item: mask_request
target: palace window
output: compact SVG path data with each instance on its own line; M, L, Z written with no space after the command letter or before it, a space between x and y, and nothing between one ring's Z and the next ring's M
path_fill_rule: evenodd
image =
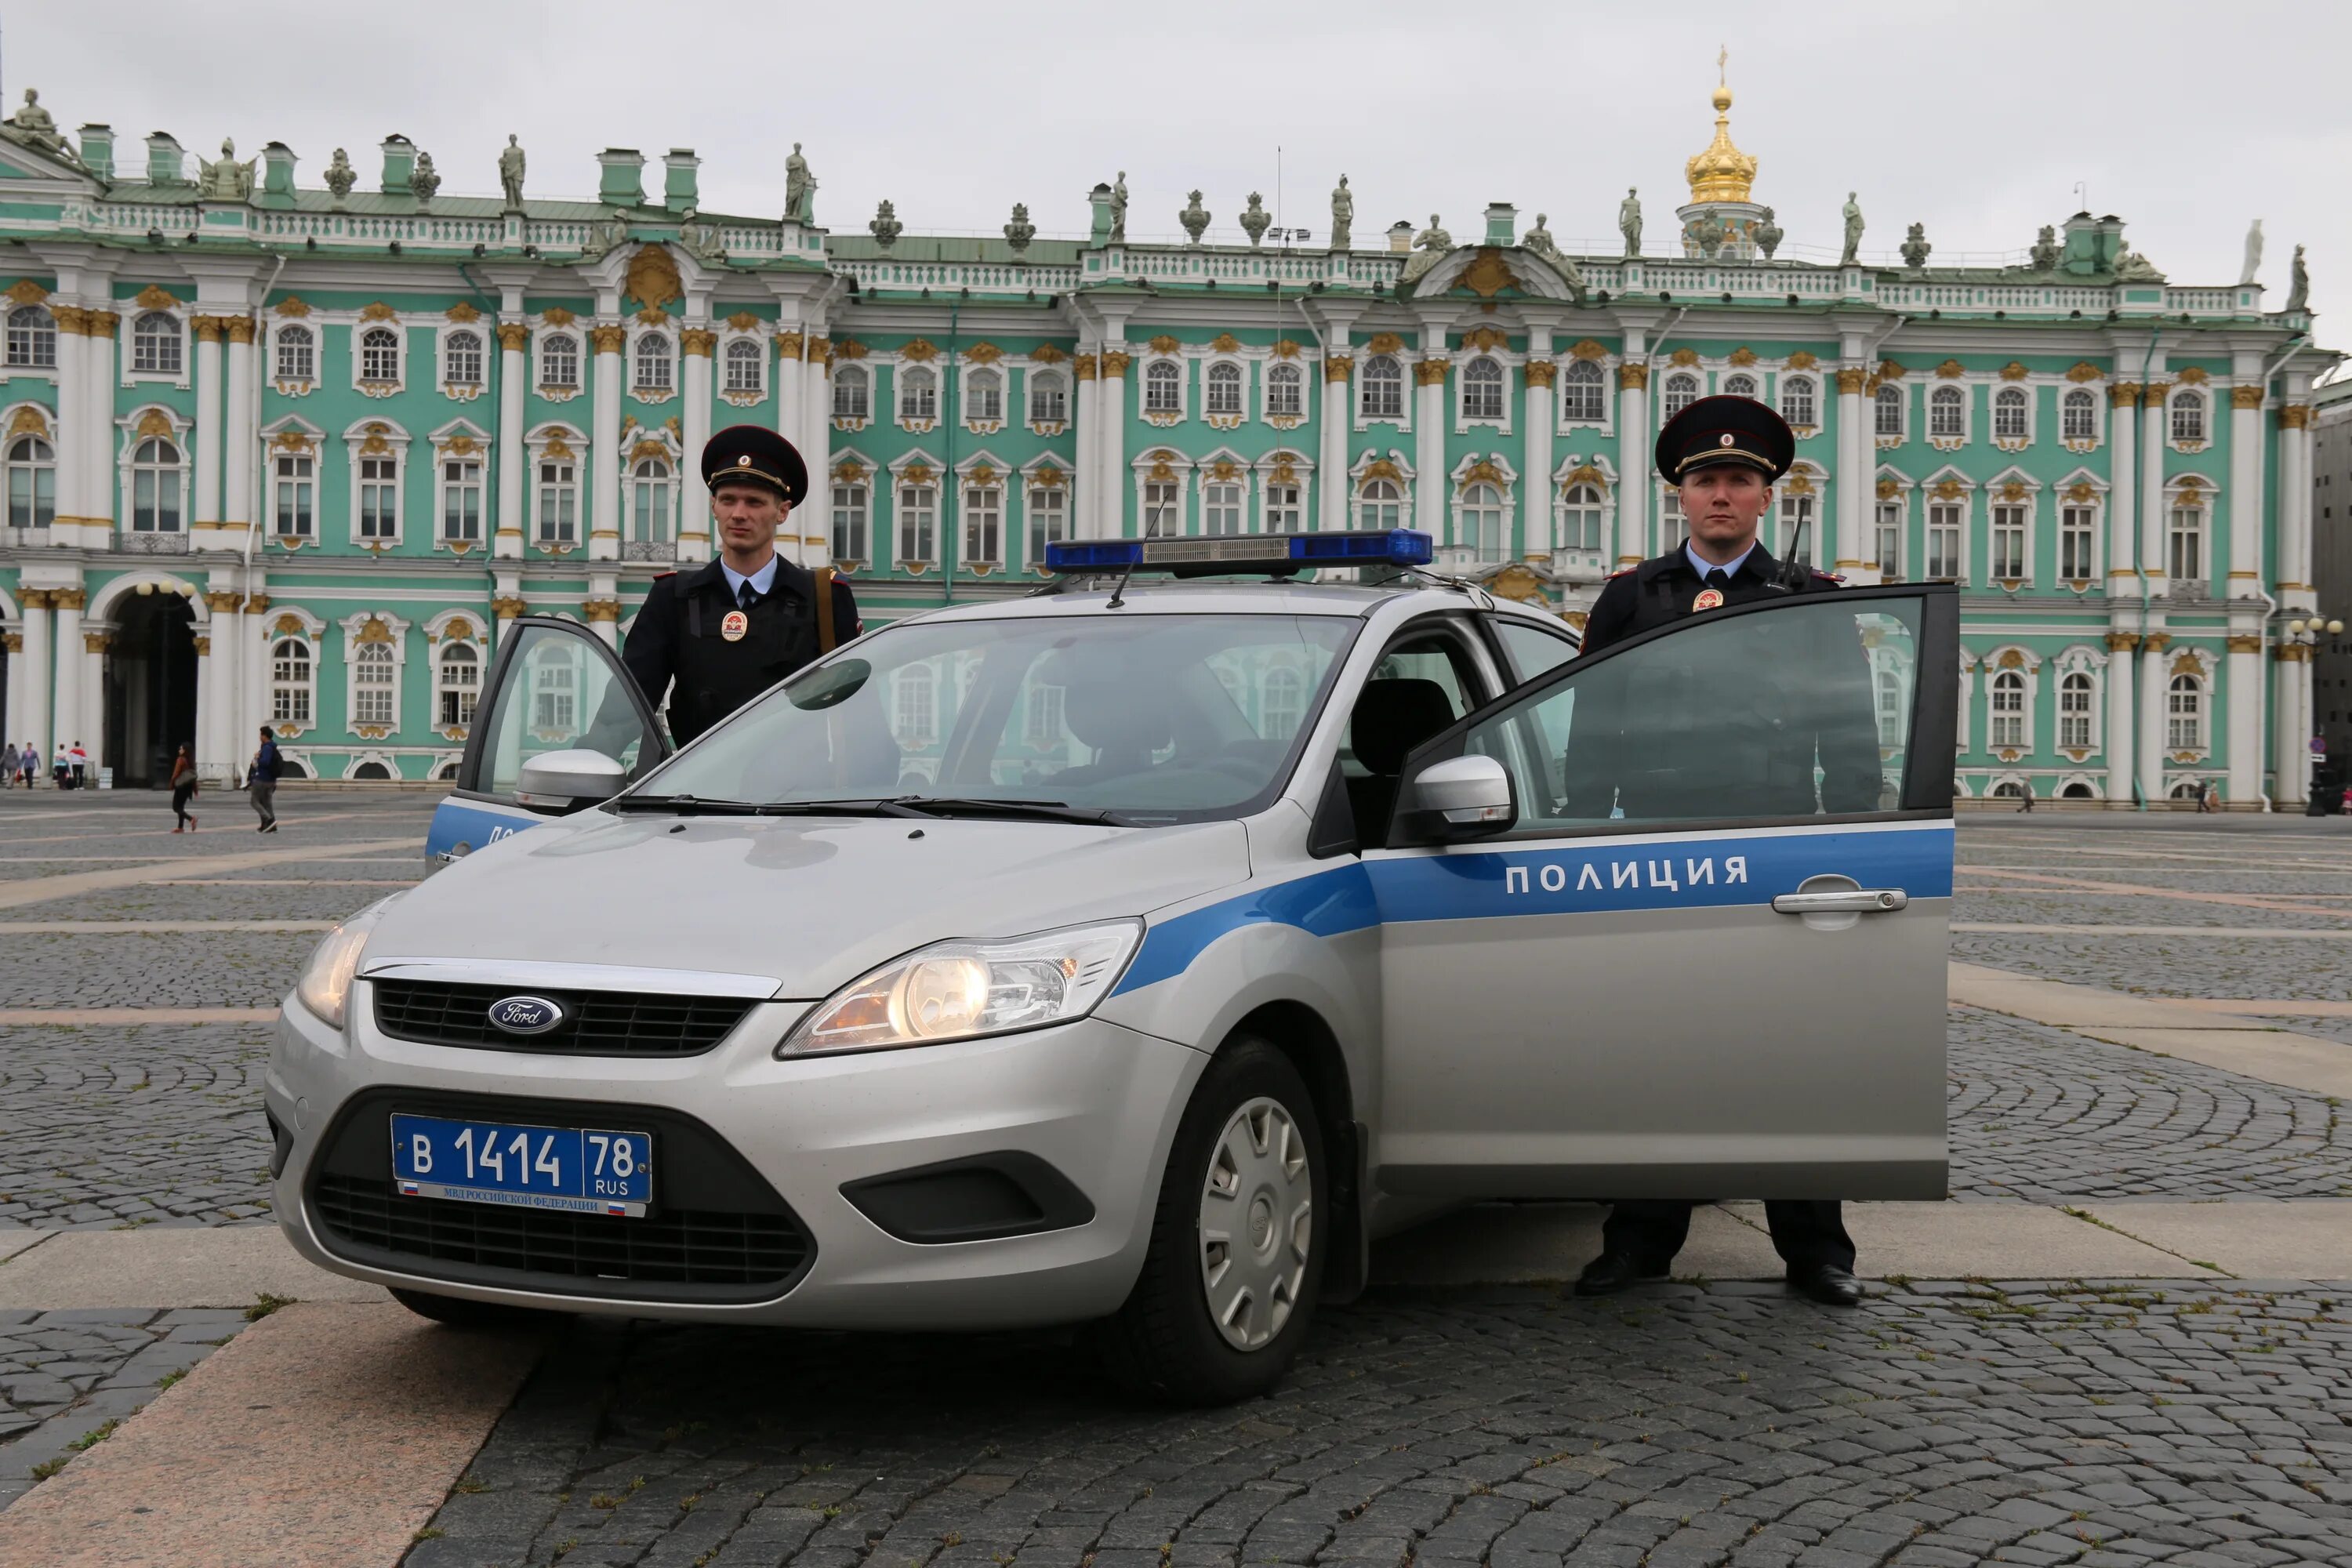
M1208 416L1239 418L1243 414L1243 372L1238 364L1221 362L1211 365L1207 372L1205 384L1205 409Z
M2062 401L2062 438L2067 441L2092 441L2096 437L2096 396L2090 390L2078 387L2068 391Z
M159 437L143 439L134 450L131 471L132 530L136 532L179 532L182 528L182 458L175 443Z
M761 377L765 356L761 344L758 340L739 338L730 342L726 348L724 390L730 393L757 395L762 390Z
M467 457L446 457L440 464L441 517L441 539L447 542L478 543L482 538L484 488L483 465L478 458Z
M1003 384L1002 372L990 368L979 368L969 371L964 377L965 417L968 422L983 423L1001 423L1003 417Z
M649 457L635 463L631 470L628 511L628 542L655 544L669 542L674 489L672 467L665 460Z
M1303 488L1299 483L1276 480L1264 485L1265 530L1273 532L1294 531L1303 527Z
M299 325L285 325L277 329L275 336L276 354L276 379L288 384L307 384L316 380L316 342L310 329Z
M273 463L273 514L276 535L281 539L308 540L315 536L315 463L308 454L280 453Z
M1957 386L1938 386L1929 396L1929 434L1931 438L1958 439L1965 435L1965 393Z
M1755 377L1744 373L1728 375L1722 384L1721 391L1723 395L1738 396L1755 399L1758 395L1759 387Z
M362 456L358 468L357 537L363 541L391 541L397 537L399 518L398 462L394 456Z
M1905 402L1901 387L1892 383L1881 385L1874 398L1874 433L1875 437L1900 438L1904 433Z
M2095 508L2088 505L2069 505L2062 508L2060 517L2060 578L2069 584L2088 583L2094 576L2097 515Z
M831 489L832 513L830 553L835 563L866 563L873 559L869 550L869 523L870 489L864 482L835 482Z
M363 383L390 384L398 382L400 372L400 345L398 333L391 328L378 326L362 332L360 344L361 379Z
M154 311L142 314L134 320L132 331L132 371L136 374L182 374L183 366L183 327L178 319L167 312Z
M2026 681L2023 673L2012 668L1997 672L1991 683L1990 704L1990 718L1989 744L1995 748L2022 749L2027 743L2025 730Z
M2201 506L2176 506L2169 510L2168 525L2168 576L2174 591L2190 587L2201 589L2206 581L2205 512Z
M1403 412L1403 378L1401 365L1395 356L1376 353L1365 362L1360 380L1360 417L1369 420L1402 420Z
M275 642L272 651L271 678L271 710L273 723L307 725L311 721L313 665L310 645L300 638L286 637Z
M2206 748L2204 681L2198 676L2183 673L2171 678L2168 693L2167 750L2178 751L2201 751Z
M479 654L469 644L455 643L442 648L437 665L438 712L440 725L445 728L468 726L474 718L479 689L481 665Z
M1990 557L1988 574L1995 580L2005 583L2021 581L2029 575L2027 559L2028 507L2018 504L1995 504L1990 510Z
M900 563L927 565L936 561L937 488L929 483L904 482L898 487L898 555Z
M1680 413L1700 395L1699 379L1694 374L1677 373L1667 377L1664 385L1662 413L1664 418L1670 419Z
M1058 372L1031 372L1028 378L1029 420L1034 425L1066 424L1068 420L1066 383Z
M483 340L478 333L470 330L449 332L444 342L444 383L459 387L480 387L484 383L484 361Z
M390 726L395 722L396 667L394 648L387 643L361 643L356 648L352 669L352 723Z
M27 434L10 442L6 449L7 523L10 528L41 528L49 526L54 518L56 467L54 449L47 440Z
M833 387L833 417L837 420L862 421L870 418L869 374L862 367L849 364L835 373Z
M575 668L570 663L550 662L532 670L532 728L537 738L569 739L576 728Z
M925 748L933 742L936 733L936 679L929 665L917 664L899 670L895 686L893 725L894 735L902 746Z
M1810 566L1820 545L1815 526L1814 496L1809 493L1786 493L1779 498L1780 554L1784 560L1792 559ZM1804 529L1801 542L1798 534L1801 525Z
M1590 483L1570 486L1563 498L1559 548L1565 550L1596 552L1603 548L1603 502L1600 490Z
M997 565L1003 563L1003 488L995 484L966 484L963 492L963 550L965 563Z
M1286 363L1276 363L1266 373L1267 413L1272 417L1303 417L1303 373L1297 365Z
M1212 535L1234 535L1244 532L1244 488L1239 482L1213 480L1203 486L1202 533Z
M1961 539L1964 512L1964 502L1934 502L1928 508L1927 530L1927 555L1925 578L1931 581L1958 581L1962 575Z
M2060 683L2058 696L2058 746L2073 750L2087 750L2093 746L2093 681L2088 672L2075 671L2063 676Z
M1817 407L1818 402L1817 384L1811 377L1801 375L1782 375L1780 386L1782 418L1792 427L1801 429L1814 427L1818 423Z
M1142 520L1147 537L1182 532L1182 493L1180 486L1173 482L1151 481L1144 486Z
M567 331L547 334L541 341L540 381L542 388L552 390L576 390L581 385L581 361L580 340Z
M1286 668L1276 668L1267 672L1263 684L1259 727L1263 739L1286 742L1295 737L1304 717L1304 689L1297 672Z
M1902 581L1902 547L1905 507L1901 500L1884 500L1876 503L1874 521L1874 559L1884 582Z
M1179 414L1181 408L1181 374L1177 364L1165 359L1152 362L1146 371L1144 392L1144 411L1148 414Z
M1995 395L1992 410L1994 437L2000 440L2023 441L2028 437L2029 397L2022 388L2004 387Z
M1562 392L1562 417L1565 422L1600 424L1606 420L1606 392L1603 367L1596 362L1579 359L1569 363L1559 376Z
M926 422L937 419L938 381L936 374L926 366L915 365L901 368L898 375L899 417L902 421Z
M674 372L670 340L665 332L649 331L641 335L635 345L633 390L639 393L667 394L674 387Z
M1906 711L1904 678L1895 669L1881 668L1876 673L1874 682L1878 734L1881 746L1891 750L1902 747L1906 739L1904 727Z
M537 505L537 542L545 545L576 543L578 537L578 471L573 462L563 459L543 459L538 464Z
M2203 444L2207 439L2207 406L2203 394L2192 391L2176 394L2170 407L2171 441L2179 444Z
M1505 377L1502 364L1489 357L1481 356L1473 359L1465 366L1461 379L1464 418L1473 420L1501 420L1505 416Z
M1359 528L1371 530L1395 529L1402 526L1403 499L1398 484L1384 479L1376 479L1367 482L1360 488Z
M1063 686L1033 682L1025 687L1024 694L1024 732L1027 745L1041 750L1058 750L1066 733L1066 689Z
M1464 494L1459 511L1456 542L1470 549L1479 563L1498 563L1505 559L1507 538L1506 513L1501 491L1492 484L1482 482L1471 485Z
M57 363L57 331L54 318L47 309L34 305L20 305L9 310L6 321L5 362L9 368L54 368Z
M1045 564L1046 546L1067 539L1066 486L1040 486L1030 487L1027 492L1028 562L1033 567Z

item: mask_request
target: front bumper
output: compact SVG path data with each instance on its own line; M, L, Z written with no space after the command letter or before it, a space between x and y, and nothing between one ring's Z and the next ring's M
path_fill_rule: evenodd
M390 1286L566 1311L830 1328L977 1329L1080 1321L1116 1310L1139 1272L1168 1147L1205 1055L1097 1018L1016 1036L929 1047L778 1062L772 1051L802 1013L803 1004L762 1004L710 1052L676 1059L562 1057L417 1044L386 1037L374 1027L371 983L355 985L349 1032L333 1030L289 998L281 1010L266 1089L268 1113L291 1142L274 1194L282 1226L298 1252L334 1272ZM761 1287L597 1279L602 1265L583 1260L572 1279L444 1261L360 1243L352 1213L410 1218L387 1179L375 1189L367 1157L389 1140L383 1117L404 1103L434 1112L544 1124L572 1104L589 1126L630 1110L675 1152L696 1139L709 1193L731 1162L735 1194L764 1186L805 1247L797 1261L771 1247ZM1052 1210L1052 1227L991 1239L909 1241L885 1229L867 1211L905 1228L873 1195L877 1180L929 1167L1037 1172L1042 1164L1084 1198ZM651 1233L604 1231L638 1246Z

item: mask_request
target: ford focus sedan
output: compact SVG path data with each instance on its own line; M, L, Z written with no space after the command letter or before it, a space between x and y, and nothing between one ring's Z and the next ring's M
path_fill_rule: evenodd
M510 623L419 886L358 913L324 939L283 1008L267 1085L280 1223L304 1256L449 1321L533 1310L789 1326L943 1330L1092 1322L1123 1380L1176 1400L1229 1401L1278 1381L1319 1305L1360 1289L1372 1239L1454 1205L1511 1197L1941 1197L1945 1187L1943 968L1951 876L1957 603L1948 585L1901 585L1770 600L1693 617L1583 659L1559 618L1422 572L1426 537L1399 532L1056 545L1063 577L1048 591L903 619L837 649L675 755L607 646L572 622ZM1765 750L1784 767L1790 727L1823 734L1811 789L1755 788Z

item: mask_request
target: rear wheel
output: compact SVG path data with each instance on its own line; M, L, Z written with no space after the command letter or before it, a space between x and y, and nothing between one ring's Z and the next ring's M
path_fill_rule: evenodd
M393 1298L414 1313L437 1322L457 1327L478 1328L511 1328L542 1326L553 1321L560 1314L550 1311L391 1287Z
M1323 1138L1306 1084L1287 1058L1264 1040L1244 1037L1230 1045L1211 1062L1181 1121L1153 1213L1151 1240L1140 1278L1107 1334L1110 1371L1126 1386L1173 1403L1215 1405L1266 1393L1280 1381L1309 1329L1324 1268L1318 1208L1328 1191Z

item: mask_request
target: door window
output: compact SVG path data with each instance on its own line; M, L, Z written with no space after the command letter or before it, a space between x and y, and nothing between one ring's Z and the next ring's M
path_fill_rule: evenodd
M620 762L633 780L661 753L659 743L648 744L648 724L634 686L608 647L583 629L541 623L522 623L513 632L487 702L489 721L479 727L482 750L469 756L461 787L499 796L514 795L524 762L548 752L579 749L595 750Z
M1490 621L1502 642L1518 681L1528 681L1572 658L1579 647L1567 637L1514 619L1496 616Z

